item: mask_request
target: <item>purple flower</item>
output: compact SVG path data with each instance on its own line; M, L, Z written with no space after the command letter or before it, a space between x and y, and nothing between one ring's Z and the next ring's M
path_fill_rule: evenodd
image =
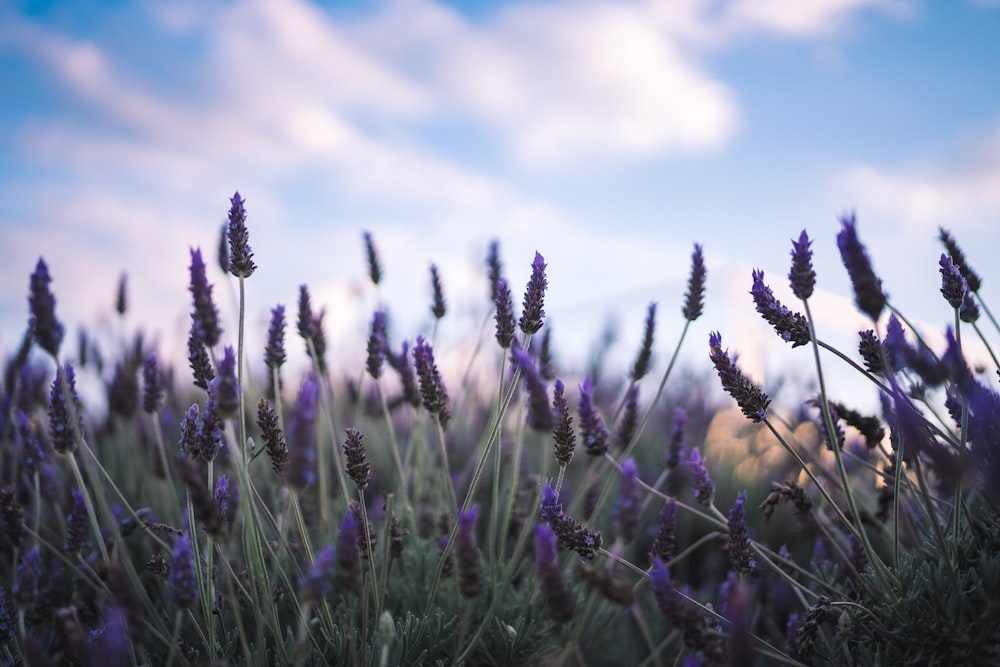
M872 329L859 332L860 339L858 348L866 369L873 374L879 374L884 372L885 368L884 364L882 344Z
M881 281L876 275L866 251L857 236L855 216L853 212L840 217L843 228L837 235L837 242L843 264L847 270L855 292L855 302L860 310L876 321L885 307L887 300L882 288Z
M712 501L715 489L715 484L711 479L707 468L705 467L698 448L691 448L688 464L689 472L691 476L693 490L695 498L701 505L709 505Z
M381 377L387 349L386 326L386 319L384 311L378 310L373 314L367 346L366 370L371 377L376 380Z
M298 333L306 343L306 350L309 357L315 361L321 374L326 374L325 354L326 350L326 339L322 324L324 312L314 315L312 310L310 294L307 286L303 284L300 287L298 305L298 319L297 323Z
M450 417L448 406L449 399L440 374L435 364L432 347L422 337L418 337L413 352L414 364L419 381L420 394L424 408L437 418L442 428L446 428Z
M540 511L540 516L543 521L549 524L563 547L575 551L584 560L592 560L597 554L602 545L602 536L600 532L590 530L563 512L562 506L558 501L558 496L548 483L543 491Z
M756 309L768 323L772 325L777 333L784 341L792 343L792 348L810 343L810 336L808 320L799 313L793 312L783 305L775 298L771 289L764 282L764 272L759 270L752 271L753 284L751 294L756 305Z
M363 235L366 253L368 269L368 274L373 284L377 286L380 282L382 274L381 266L371 232L365 231Z
M701 245L696 243L691 258L691 267L687 291L685 295L685 304L682 312L687 321L695 321L702 313L706 274Z
M807 300L813 293L816 279L816 275L812 265L812 251L810 247L812 242L803 229L798 240L792 240L793 246L791 253L792 259L789 275L789 280L791 288L796 297L802 300Z
M264 356L264 360L269 369L278 369L286 362L286 353L284 345L286 325L284 305L279 304L272 309Z
M316 482L315 462L317 442L317 429L316 422L318 406L318 386L316 380L310 376L301 386L295 406L286 426L289 457L286 479L295 488L302 489Z
M656 303L649 303L645 324L642 344L630 372L630 379L635 383L648 373L650 367L652 356L652 348L654 340L656 308Z
M553 434L555 445L555 457L560 466L565 467L572 460L576 444L576 436L572 424L572 417L564 391L564 383L560 380L556 380L554 386L553 408L559 419Z
M490 284L489 291L489 295L491 299L495 299L498 292L499 282L502 277L502 265L499 254L499 242L496 240L492 240L489 245L487 257L486 261L488 278Z
M124 316L127 311L127 274L123 272L120 276L116 291L115 310L120 316Z
M949 255L942 253L939 263L942 277L942 285L940 290L945 299L953 308L957 309L961 308L966 296L969 291L967 282L960 270Z
M982 283L980 276L969 266L963 253L948 231L943 228L939 228L939 239L946 248L951 259L958 268L965 279L970 292L978 292Z
M188 360L193 376L193 381L194 385L202 389L207 390L209 385L215 377L215 372L204 343L197 336L193 327L188 338Z
M967 293L964 298L959 314L961 321L968 323L974 323L980 318L980 310L971 293Z
M168 579L171 590L171 599L176 608L183 610L188 609L194 605L199 596L199 591L194 560L194 555L190 538L187 534L176 539L172 554L172 561Z
M355 428L345 428L347 436L343 446L346 459L346 468L348 476L361 491L367 487L371 479L371 467L366 458L365 448L363 442L363 435Z
M213 381L213 386L210 394L214 399L214 404L219 418L224 419L230 418L238 412L240 389L237 373L237 362L234 350L231 346L225 346L224 355L219 365L219 373Z
M620 471L620 485L617 500L614 511L614 525L618 534L623 540L625 544L630 544L634 540L641 507L641 501L637 466L634 459L630 457L622 461Z
M49 287L52 281L46 263L40 257L30 278L29 298L30 316L29 325L34 339L40 347L56 359L64 336L64 328L61 322L56 318L55 311L56 301Z
M459 578L458 583L459 593L466 598L473 598L478 596L483 590L482 570L479 561L479 554L476 542L475 525L478 514L478 505L473 505L466 510L459 513L457 520L457 537L456 552Z
M622 413L620 418L615 436L616 441L619 449L624 450L627 448L635 433L638 422L638 403L639 385L632 383L626 391Z
M219 314L212 298L213 287L207 282L206 269L200 249L191 249L190 282L189 290L192 296L193 302L191 337L200 343L210 348L215 346L218 342L222 332L219 323Z
M54 449L61 454L68 454L76 448L76 437L72 414L76 416L76 426L82 434L83 428L83 421L82 410L75 386L75 374L71 365L66 364L57 369L56 376L51 386L48 409L49 421L49 435Z
M650 560L657 558L664 562L668 562L674 558L676 549L677 529L676 499L668 498L660 512L657 533L650 548Z
M747 378L734 364L728 353L721 348L721 335L714 331L710 336L710 357L716 369L724 390L734 398L745 416L755 423L765 419L770 400L764 392Z
M684 600L674 587L669 571L663 561L658 558L654 558L650 574L651 588L657 605L664 617L676 625L681 625L685 612Z
M664 459L664 464L670 469L676 468L680 461L681 453L684 449L687 423L688 419L685 411L681 408L676 408L674 415L674 422L668 443L667 453Z
M755 569L756 563L752 556L750 543L747 532L745 507L746 499L746 493L744 489L738 496L728 516L728 527L729 531L728 548L730 562L734 570L741 574L747 574Z
M200 409L198 404L194 403L189 408L180 424L180 434L179 445L180 449L191 458L196 458L199 454L200 442L199 438L200 418Z
M438 268L435 264L431 264L430 268L433 298L433 303L431 309L432 313L437 320L442 319L446 313L446 304L443 294L443 290Z
M315 555L306 574L299 580L298 591L300 603L306 607L314 606L320 603L330 592L331 580L335 572L336 554L333 545L327 545Z
M289 451L285 436L278 423L277 415L272 404L266 398L259 398L258 403L257 423L261 431L266 447L268 456L271 462L272 468L276 474L282 475L288 466L289 458Z
M0 524L3 528L3 532L8 544L16 548L21 546L27 534L24 523L24 510L17 498L16 492L12 486L8 485L0 488Z
M528 395L528 413L526 419L528 426L539 432L549 432L554 428L553 412L549 402L547 388L540 376L530 355L519 347L514 346L511 351L514 366L520 370Z
M571 592L566 586L562 571L559 567L556 536L551 527L543 523L536 525L535 534L535 558L536 570L549 618L558 623L565 623L572 619L575 612L575 600Z
M585 379L580 388L580 396L578 404L578 414L581 433L581 441L588 454L595 457L602 456L609 450L610 435L594 403L593 392L589 379Z
M227 475L221 475L216 482L214 496L219 508L223 521L227 527L230 527L234 518L239 505L240 498L238 488L235 482L229 479Z
M162 403L164 397L165 391L162 374L159 369L157 359L155 355L148 355L144 361L142 374L143 376L143 385L142 404L144 411L151 414L156 412Z
M88 520L84 497L80 490L74 487L71 490L71 506L66 520L67 526L67 532L64 550L70 553L75 553L85 546L88 540Z
M18 409L16 417L17 430L20 437L19 464L22 470L31 474L45 461L47 457L39 437L37 424L23 412Z
M519 320L519 327L523 333L530 335L538 332L542 327L545 314L543 308L545 291L547 287L547 281L545 273L546 264L541 254L536 251L532 266L532 273L527 285L523 301L522 314Z
M511 292L507 282L504 278L498 278L494 297L495 313L494 317L496 324L496 339L503 349L509 348L513 342L516 324L514 319Z
M189 492L191 508L196 519L207 534L213 538L221 540L226 536L227 526L218 502L212 490L206 487L207 466L199 464L196 460L192 460L182 456L177 456L174 462L175 470Z
M409 404L415 408L419 408L421 404L421 397L413 365L409 363L409 345L408 341L403 341L400 354L396 355L387 351L387 361L398 374L402 388L402 395L400 401Z
M231 199L231 206L228 216L228 227L227 232L229 243L229 271L235 276L242 278L248 278L255 271L256 267L252 259L253 254L249 244L249 237L246 222L245 202L237 191Z
M540 344L537 349L536 359L539 373L544 380L551 381L556 378L556 372L551 345L551 337L552 329L551 326L544 328Z

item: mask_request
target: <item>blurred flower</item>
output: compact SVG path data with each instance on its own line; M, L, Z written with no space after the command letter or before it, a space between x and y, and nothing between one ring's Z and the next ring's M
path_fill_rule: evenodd
M315 460L318 434L316 423L318 407L318 384L310 375L302 384L292 413L286 424L286 432L288 447L288 466L286 472L286 479L290 485L300 490L316 482Z
M191 608L199 597L199 591L194 560L194 555L190 538L185 534L176 539L172 554L172 560L168 579L171 590L171 600L177 609L184 610Z
M450 417L448 406L449 399L440 374L435 364L432 347L422 337L418 337L413 351L414 364L419 381L420 394L424 408L437 418L442 428L446 428Z
M238 488L234 480L230 480L228 476L224 474L217 479L214 496L217 503L224 523L227 527L231 527L234 518L239 505L240 498Z
M621 461L620 474L620 485L614 511L614 518L613 523L618 535L626 545L634 540L640 512L642 507L638 474L638 468L634 459L629 457Z
M847 270L855 292L855 302L859 309L876 322L886 305L887 299L882 289L881 280L876 276L866 251L857 236L855 216L853 212L840 217L842 228L837 237L837 243L843 264Z
M636 358L633 363L630 373L630 378L634 383L643 378L648 373L651 363L655 328L656 302L649 304L645 322L643 340Z
M699 450L696 447L691 449L688 463L688 467L691 477L693 490L695 498L701 505L710 505L714 496L715 484L711 479L709 473L702 460Z
M578 416L582 443L588 454L595 457L602 456L608 451L610 440L610 434L594 403L593 390L588 377L580 387L580 397L578 403Z
M472 505L466 510L459 513L457 519L457 542L456 546L458 571L458 588L461 595L466 598L473 598L478 596L483 590L482 570L479 561L479 552L476 542L475 525L478 514L478 505Z
M502 278L502 265L499 253L499 242L496 240L492 240L489 245L486 261L489 284L489 295L491 299L495 299L498 292L499 283Z
M957 309L961 308L966 296L969 291L968 285L959 268L947 254L942 253L939 263L942 280L942 285L940 290L945 299L953 308Z
M49 417L49 435L54 449L61 454L68 454L76 448L76 436L72 415L76 415L76 426L82 435L83 429L83 417L82 410L75 386L75 374L70 364L65 364L57 369L56 376L52 384L49 399L48 413Z
M367 345L366 369L369 375L376 380L381 377L386 353L388 348L386 334L386 320L384 311L378 310L373 313Z
M143 381L142 404L144 411L151 414L156 412L163 401L165 390L162 374L159 369L157 357L154 355L148 355L144 361L142 373L143 377Z
M527 425L538 432L550 432L554 426L553 411L549 401L547 388L540 376L530 355L519 347L514 345L511 350L511 355L515 368L519 370L527 391L528 402Z
M191 249L190 280L189 290L192 296L193 303L191 335L196 341L210 348L215 346L218 342L222 331L219 325L219 314L212 298L213 287L207 282L206 269L200 249Z
M368 274L373 284L377 286L380 282L382 275L382 271L374 241L371 232L365 231L363 235L366 253L368 269Z
M430 268L433 298L433 303L431 309L433 316L438 320L442 319L446 313L446 304L443 294L443 290L437 265L432 263Z
M49 274L47 265L40 257L30 278L29 305L31 314L29 324L34 339L42 349L49 353L56 360L65 331L61 322L56 318L55 311L56 301L49 287L52 280Z
M617 445L620 450L625 450L631 441L635 433L638 423L638 403L639 385L632 383L626 391L623 407L616 431L615 438Z
M691 259L691 266L687 291L685 295L685 304L682 312L686 320L693 321L699 318L702 313L706 276L706 269L704 263L701 244L695 244Z
M337 574L340 585L349 590L356 590L360 584L361 574L361 566L360 562L361 552L359 545L359 527L356 515L349 507L341 522L337 538L336 561Z
M330 592L331 579L334 575L336 564L336 553L333 545L326 545L316 554L305 575L299 580L298 593L300 603L305 607L310 607L319 604Z
M953 262L958 268L965 279L970 292L978 292L982 283L980 276L969 266L963 253L949 232L943 228L939 228L939 239L946 248L949 256Z
M70 510L66 519L66 540L64 544L64 551L71 553L76 553L88 543L88 520L84 497L80 490L74 487L71 490L71 499Z
M267 336L267 343L265 349L264 360L267 367L272 370L280 368L286 362L285 339L286 322L284 305L278 304L271 311L271 316Z
M747 532L745 507L746 499L746 490L740 492L728 516L728 527L729 531L728 546L729 557L732 568L740 574L746 574L754 570L757 562L753 559L749 538Z
M225 346L223 357L219 365L219 373L213 381L213 390L209 393L214 399L214 404L218 417L223 420L233 417L239 410L239 397L241 389L238 381L236 356L232 346Z
M649 555L651 562L655 557L666 563L674 558L676 549L677 530L676 499L668 498L660 512L657 533L650 548Z
M503 350L510 347L514 338L516 326L512 308L512 296L507 281L500 277L497 282L494 298L496 330L496 339Z
M314 360L317 365L320 374L326 374L326 363L325 359L326 345L326 339L322 324L324 314L321 310L320 315L314 315L311 305L310 293L307 286L302 284L299 290L297 330L300 336L306 344L306 350L309 357Z
M565 623L572 619L575 612L575 600L572 593L566 586L563 574L559 566L556 537L551 527L543 523L536 525L535 534L535 560L536 570L549 618L558 623Z

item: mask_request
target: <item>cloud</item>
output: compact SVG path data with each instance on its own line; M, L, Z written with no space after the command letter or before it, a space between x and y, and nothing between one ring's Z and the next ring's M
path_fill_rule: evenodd
M723 22L727 33L766 32L789 38L808 39L838 34L848 27L858 14L866 10L877 9L898 16L908 15L912 10L913 3L906 0L812 0L806 3L795 0L734 0L725 6Z

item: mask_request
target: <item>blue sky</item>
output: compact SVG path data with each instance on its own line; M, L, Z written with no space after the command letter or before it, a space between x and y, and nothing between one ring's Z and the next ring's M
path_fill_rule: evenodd
M373 232L387 274L383 293L403 337L428 329L429 263L438 262L453 314L441 329L442 340L456 346L485 315L483 261L488 240L498 238L511 283L523 286L536 248L549 262L548 314L568 363L578 361L609 319L618 322L621 357L632 356L648 301L659 302L661 363L681 326L679 312L692 243L703 243L710 270L708 309L688 346L703 361L708 331L717 329L763 377L766 365L791 357L757 320L748 293L752 268L762 267L780 298L791 301L784 283L791 238L805 228L815 240L822 337L847 345L864 321L855 311L834 244L840 212L857 210L860 232L895 304L932 328L949 322L938 289L936 228L951 228L985 279L984 296L995 294L991 263L1000 244L1000 7L997 1L817 0L563 0L451 3L432 0L332 3L286 0L86 2L5 2L0 8L0 349L11 350L24 328L28 277L40 254L49 262L60 315L70 325L107 330L119 273L129 274L132 328L141 323L157 333L164 355L181 348L186 329L188 250L197 245L212 255L231 194L238 188L248 202L251 239L260 269L248 283L251 325L262 330L270 307L279 302L294 307L298 284L306 283L328 311L335 351L355 353L376 298L365 281L361 231ZM228 287L215 288L228 314Z

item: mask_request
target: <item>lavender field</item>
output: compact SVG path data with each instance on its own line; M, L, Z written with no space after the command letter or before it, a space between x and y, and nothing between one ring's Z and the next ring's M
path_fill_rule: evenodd
M156 333L136 324L115 341L67 330L59 316L60 291L75 279L41 257L25 284L30 315L18 350L3 362L0 425L0 657L4 665L656 665L1000 665L1000 366L988 342L1000 329L980 291L984 280L970 265L992 259L982 248L966 254L947 230L940 230L941 262L911 270L936 274L944 346L933 345L886 294L876 269L881 248L865 248L863 221L844 214L836 238L812 238L804 230L791 245L789 275L748 275L746 309L754 308L786 345L790 362L809 369L816 391L775 401L740 368L740 331L713 331L705 341L686 335L714 294L705 263L710 243L693 246L686 292L650 305L627 371L561 358L547 328L545 247L531 257L505 257L498 242L483 249L483 299L491 314L469 336L461 373L444 373L436 323L448 316L448 283L431 267L433 326L415 331L394 329L392 303L382 303L378 238L359 230L357 251L367 253L367 287L380 305L355 339L363 364L329 355L324 327L337 313L312 300L308 284L272 309L264 349L245 346L247 297L254 289L253 225L241 194L235 193L219 247L190 252L190 329L186 350L156 349ZM870 322L851 349L835 349L814 326L813 244L836 244L858 309ZM824 373L831 364L849 368L881 401L877 414L858 408L856 392L827 384ZM238 294L239 318L223 322L216 301L221 284ZM962 345L984 345L993 363L971 366ZM504 263L532 268L527 285L508 283ZM292 346L306 350L310 368L295 373L286 362ZM701 369L681 369L680 349L700 350ZM117 311L124 321L130 298L125 277L118 286ZM798 302L781 304L771 289L787 283ZM103 396L86 397L76 389L86 381L103 388ZM722 385L724 403L701 385Z

